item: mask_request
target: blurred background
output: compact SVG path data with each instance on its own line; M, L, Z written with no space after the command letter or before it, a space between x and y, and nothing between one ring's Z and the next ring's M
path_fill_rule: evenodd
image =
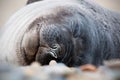
M4 25L6 21L10 18L10 16L25 5L27 0L0 0L0 27ZM119 12L120 14L120 0L95 0L96 2L100 4L100 5L113 11Z

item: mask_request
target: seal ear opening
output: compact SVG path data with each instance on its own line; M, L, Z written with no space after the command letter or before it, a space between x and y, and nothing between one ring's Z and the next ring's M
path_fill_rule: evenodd
M33 58L36 54L38 50L39 46L39 41L38 34L36 30L31 30L27 32L26 32L24 36L23 37L21 48L22 47L24 51L24 55L25 54L27 59L30 61L32 58L33 60Z

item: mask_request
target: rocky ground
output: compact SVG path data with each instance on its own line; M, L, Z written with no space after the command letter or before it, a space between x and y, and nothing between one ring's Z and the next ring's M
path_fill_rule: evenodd
M29 66L20 67L11 65L0 65L0 80L120 80L120 60L117 60L105 62L105 65L103 66L101 66L97 68L94 66L89 64L74 68L72 67L68 67L63 64L59 63L57 63L53 60L48 64L50 65L42 66L36 62L35 62Z

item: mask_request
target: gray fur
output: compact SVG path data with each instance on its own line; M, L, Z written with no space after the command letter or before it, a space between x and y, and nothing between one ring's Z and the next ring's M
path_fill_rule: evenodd
M26 6L13 15L3 29L1 29L1 36L0 44L4 46L0 46L0 54L4 56L0 59L0 60L5 62L12 63L17 63L21 65L27 65L34 61L37 61L44 65L49 63L48 62L53 59L57 61L58 62L62 62L69 66L79 66L85 64L93 64L97 66L102 64L104 60L115 59L120 59L120 50L119 52L120 44L120 14L113 12L101 7L91 0L63 0L65 1L59 0L46 0L44 1L36 2L32 4ZM58 57L59 58L54 58L53 56L49 55L49 51L53 50L53 45L57 45L56 44L60 46L61 47L59 52L56 52ZM13 59L10 58L13 53L14 55ZM3 59L7 57L6 61ZM16 62L13 61L15 60Z

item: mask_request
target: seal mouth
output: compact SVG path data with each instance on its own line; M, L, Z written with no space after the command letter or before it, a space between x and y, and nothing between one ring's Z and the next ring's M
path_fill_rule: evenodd
M57 54L53 51L49 52L49 54L53 57L57 59L58 58Z

